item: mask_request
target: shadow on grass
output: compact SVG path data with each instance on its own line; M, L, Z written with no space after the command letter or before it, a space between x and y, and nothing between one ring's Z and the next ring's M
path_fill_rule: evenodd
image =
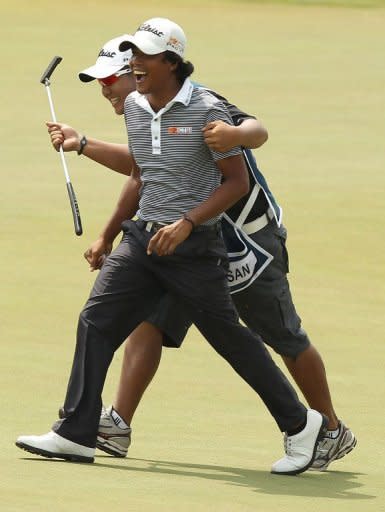
M249 488L254 492L265 494L278 495L316 497L356 500L367 500L376 499L375 495L360 493L359 488L363 486L358 477L367 474L341 471L313 472L306 472L296 477L288 476L273 475L266 471L214 465L196 464L171 461L133 458L126 458L122 464L121 459L111 459L111 457L102 455L96 457L96 464L81 464L91 469L105 468L116 471L131 471L137 473L150 473L201 479ZM51 459L33 459L28 457L28 460L55 462L69 464L68 462ZM107 460L112 462L107 464Z

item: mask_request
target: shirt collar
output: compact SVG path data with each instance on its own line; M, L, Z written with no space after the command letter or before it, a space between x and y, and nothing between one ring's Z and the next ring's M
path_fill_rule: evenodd
M186 78L183 84L183 85L177 94L166 106L174 103L179 102L185 105L186 106L188 106L190 102L193 89L193 85L189 78Z
M180 103L186 106L190 103L193 90L194 87L192 83L189 78L186 78L181 88L173 99L172 99L161 109L155 113L149 103L145 95L138 93L138 91L134 91L132 95L136 103L145 110L150 113L154 117L158 117L169 110L175 103Z

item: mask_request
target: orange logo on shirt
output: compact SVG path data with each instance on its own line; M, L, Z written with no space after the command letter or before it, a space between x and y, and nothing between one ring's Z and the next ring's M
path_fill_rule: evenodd
M173 135L187 135L192 133L192 127L177 127L173 126L168 128L167 133Z

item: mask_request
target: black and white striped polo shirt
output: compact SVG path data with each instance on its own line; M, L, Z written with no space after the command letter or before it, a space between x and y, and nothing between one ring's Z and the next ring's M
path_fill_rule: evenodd
M187 78L178 94L163 108L157 112L153 111L145 96L135 91L128 96L125 103L125 117L130 149L141 172L142 185L137 216L143 220L170 223L180 219L182 215L207 199L221 183L221 174L215 163L218 160L241 153L241 148L237 147L227 152L223 153L213 151L205 144L202 129L210 121L221 120L233 125L231 118L222 102L206 91L195 88ZM206 222L206 224L213 224L218 221L219 216Z

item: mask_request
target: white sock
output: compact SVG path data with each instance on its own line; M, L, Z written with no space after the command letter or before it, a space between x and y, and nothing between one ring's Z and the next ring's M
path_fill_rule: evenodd
M331 438L332 439L336 439L338 436L340 431L339 427L335 430L327 430L325 437Z
M111 411L111 416L116 426L121 429L125 429L129 428L129 427L123 419L112 406Z

